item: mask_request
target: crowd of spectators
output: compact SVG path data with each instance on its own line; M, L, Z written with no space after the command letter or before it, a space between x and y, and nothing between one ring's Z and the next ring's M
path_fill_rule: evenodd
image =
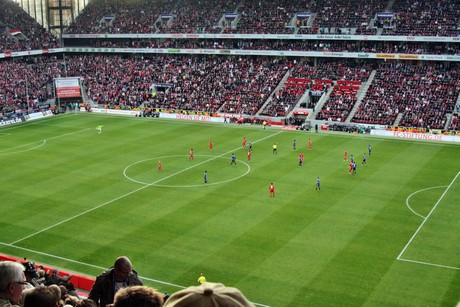
M376 69L376 75L353 118L352 122L388 125L393 125L399 113L404 113L400 118L400 125L421 127L442 128L446 123L446 114L452 112L460 92L460 71L457 63L384 63L327 59L312 61L302 61L292 58L185 55L131 55L79 54L65 56L65 66L63 60L54 56L40 56L0 61L0 110L3 114L20 110L35 108L42 102L53 97L53 79L57 77L72 76L80 77L89 99L104 107L128 109L143 108L190 111L244 115L286 116L297 104L306 90L323 93L336 83L345 80L367 82L371 71ZM337 87L318 113L318 119L344 120L356 102L355 89ZM284 85L280 81L290 72L289 78L309 79L311 83L301 87ZM315 97L310 96L310 108L315 108Z
M450 64L441 63L437 64L410 65L402 63L393 63L395 64L382 65L377 69L377 73L363 100L353 117L352 122L386 125L393 125L398 115L402 113L399 126L444 129L447 118L447 114L452 112L460 92L460 73L458 64L454 63Z
M383 29L382 35L404 35L456 36L460 33L457 28L460 5L457 1L442 0L435 3L427 2L411 2L407 0L400 0L384 2L376 0L359 0L355 1L327 0L293 2L285 0L263 2L256 0L245 1L240 3L234 0L225 0L210 2L195 0L182 0L175 3L160 0L154 5L146 0L134 6L113 0L104 0L90 3L68 29L66 33L228 33L251 34L348 34L377 35L379 21L375 21L376 14L387 10L395 14L393 25ZM297 18L297 12L308 12L313 20ZM225 18L225 13L234 13L236 18ZM104 16L113 16L113 20L104 21Z
M335 85L328 99L316 116L316 119L321 120L326 120L344 122L347 118L357 101L357 93L359 86L351 85L354 83L350 83L350 85L345 85L346 83L342 83L343 85Z
M12 59L0 61L0 114L4 114L12 112L16 110L36 109L40 103L53 96L52 86L53 78L63 76L63 72L62 65L55 56L49 57L30 57L26 59Z
M309 82L303 82L301 79L299 83L295 78L291 78L286 81L283 85L268 101L268 102L259 113L259 115L269 116L274 117L286 117L293 109L297 104L301 98L307 91L309 87Z
M312 61L307 61L301 62L294 66L291 76L301 78L310 78L316 80L322 79L325 80L354 80L363 82L367 80L373 68L369 62L355 62L331 59L324 59L323 61L319 62L315 65Z
M173 19L170 23L169 28L164 22L158 32L161 33L220 33L224 25L222 22L223 15L227 12L233 12L238 5L238 2L234 0L226 0L214 2L195 0L183 0L180 4L175 7L172 12Z
M255 58L245 59L234 57L178 56L146 56L131 57L100 55L68 56L67 70L68 76L82 76L90 99L102 105L106 105L110 107L133 108L139 107L146 102L147 107L166 109L175 109L201 111L210 113L219 111L229 113L254 115L282 78L286 69L285 59Z
M352 1L330 0L316 0L312 9L312 11L318 13L313 23L320 28L357 28L363 25L367 25L377 12L383 11L387 3L383 1L375 0L358 0Z
M19 5L9 0L0 0L0 4L2 8L0 11L0 52L4 53L5 52L22 51L43 49L56 48L60 46L60 43L58 39L47 31L35 20L19 7Z
M434 2L428 1L395 0L390 10L395 13L395 23L394 27L384 28L382 35L408 35L412 36L416 35L429 36L458 36L460 33L459 24L460 8L460 1L440 0Z
M238 8L238 11L240 18L235 29L226 29L226 33L255 34L264 34L268 33L273 34L293 34L295 31L296 25L293 21L295 14L305 8L305 1L295 2L284 0L260 2L259 0L243 1Z
M234 0L224 0L214 3L196 0L181 0L174 4L169 1L157 0L156 6L146 0L135 3L111 0L91 1L82 12L68 28L65 33L202 33L279 34L319 34L323 33L376 35L376 27L367 27L377 12L388 10L395 13L391 25L383 28L381 35L392 35L459 36L460 32L458 28L460 7L458 1L441 0L435 3L427 2L411 2L407 0L396 0L389 6L386 2L360 0L346 3L338 0L326 0L295 3L285 0L262 2L255 0L240 3ZM267 41L237 42L215 41L217 42L176 40L164 42L141 42L153 48L159 45L170 47L194 48L194 45L237 46L241 48L251 45L252 49L293 50L371 52L419 53L430 54L459 54L459 48L456 44L394 43L340 41ZM18 4L8 0L0 0L3 8L0 12L0 52L8 52L55 48L60 47L60 41L21 9ZM314 15L311 27L305 27L306 20L296 18L296 13L308 10ZM237 18L229 20L224 17L226 13L235 13ZM105 41L96 43L102 46L112 45L112 42Z
M158 0L158 5L152 5L152 2L146 0L142 1L130 2L107 0L91 1L77 17L73 23L66 29L66 33L74 34L87 33L108 33L112 34L125 33L156 33L155 21L164 11L168 12L172 9L171 4L167 1Z

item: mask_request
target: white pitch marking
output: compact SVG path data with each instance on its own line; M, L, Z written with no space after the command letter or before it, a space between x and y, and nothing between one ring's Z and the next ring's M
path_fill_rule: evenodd
M216 157L202 162L197 164L165 177L157 181L147 185L141 187L130 192L124 194L106 202L73 216L38 231L15 241L9 244L13 245L17 243L32 237L55 227L63 224L76 218L84 215L97 209L105 206L113 202L140 191L146 188L154 185L162 181L193 168L218 158L218 156ZM253 143L259 142L266 139L277 135L283 132L281 131L263 138ZM239 149L239 148L228 152L221 155L226 155Z
M88 130L90 128L88 128L76 131L65 134L60 135L48 138L43 140L21 145L11 148L4 149L0 151L0 155L8 155L25 152L29 151L34 150L45 145L48 140L50 140L67 136L84 131ZM12 150L28 146L35 144L40 142L42 143L34 147L18 151L9 152Z
M205 186L215 185L227 183L238 179L245 176L250 172L250 165L243 161L237 161L247 166L247 171L243 174L239 176L226 180L222 181L203 184L185 185L170 185L155 184L153 185L163 187L184 188L189 188ZM154 183L148 183L136 180L128 176L126 173L129 168L134 165L153 160L160 159L175 157L188 157L185 155L176 155L174 156L165 156L147 159L142 160L131 164L126 167L123 172L124 177L133 182L146 185L152 184ZM203 155L195 155L196 157L203 156L213 157L220 158L225 158L221 155L219 156ZM209 161L211 160L206 160Z
M432 266L445 268L457 270L460 270L460 267L455 267L443 265L426 262L411 260L412 259L399 258L398 260L409 262L426 265Z
M410 207L409 202L410 198L414 195L420 192L421 192L432 189L441 188L445 188L448 186L435 186L437 187L432 187L419 190L409 195L406 199L406 206L416 215L424 219L426 218L426 217L419 214Z
M411 243L421 229L424 225L425 223L437 207L452 185L460 174L460 172L457 173L457 174L448 186L437 202L429 213L424 219L423 221L414 234L406 245L396 259L399 260L405 251Z
M0 155L11 155L13 154L25 152L37 149L37 148L41 147L46 144L46 140L41 140L43 141L39 141L22 145L16 147L5 149L0 151ZM34 147L12 152L10 151L13 150L24 147L29 146L33 144L39 143L40 142L42 143Z

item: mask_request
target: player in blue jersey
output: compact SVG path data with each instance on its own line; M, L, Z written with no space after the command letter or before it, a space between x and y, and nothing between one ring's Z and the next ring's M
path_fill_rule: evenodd
M320 190L320 179L318 176L317 179L315 190Z
M236 157L234 153L232 153L231 160L230 166L231 165L233 164L236 165Z

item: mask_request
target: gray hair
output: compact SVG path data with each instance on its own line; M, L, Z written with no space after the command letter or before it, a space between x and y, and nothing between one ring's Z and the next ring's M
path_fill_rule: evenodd
M25 280L24 271L24 266L18 262L8 261L0 261L0 292L7 292L8 284L12 282L21 282Z

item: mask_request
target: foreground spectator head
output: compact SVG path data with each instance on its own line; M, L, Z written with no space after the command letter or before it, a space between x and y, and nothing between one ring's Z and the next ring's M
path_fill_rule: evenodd
M198 286L192 286L172 294L165 304L164 307L243 307L252 307L254 306L237 288L227 287L219 283L214 283L206 282Z
M124 288L118 291L115 296L114 301L113 307L159 307L163 306L163 298L164 294L160 293L155 289L150 287L142 286L131 286L133 287Z
M58 287L39 286L32 289L28 290L25 295L24 302L24 307L56 307L60 306L60 292Z
M128 257L122 256L118 258L117 258L114 264L114 272L115 280L120 281L122 281L126 279L132 271L132 266L131 262Z
M0 262L0 306L15 306L20 302L24 288L27 283L24 273L24 266L20 263L9 261Z

